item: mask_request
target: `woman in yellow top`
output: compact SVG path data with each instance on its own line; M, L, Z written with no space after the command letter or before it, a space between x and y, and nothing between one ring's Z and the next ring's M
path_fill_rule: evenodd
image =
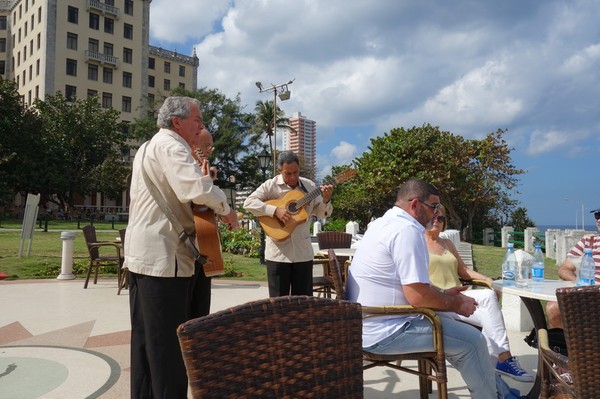
M471 316L467 317L456 314L456 318L481 328L488 345L488 350L492 358L496 363L496 373L507 375L518 381L527 382L533 381L533 376L523 370L516 358L511 355L505 325L496 294L492 289L470 289L462 293L476 299L478 303L478 308ZM446 289L462 285L458 278L484 280L491 283L492 279L467 267L455 247L451 240L439 236L446 226L446 216L440 215L435 218L431 229L427 230L425 235L429 253L429 273L431 284L442 289Z

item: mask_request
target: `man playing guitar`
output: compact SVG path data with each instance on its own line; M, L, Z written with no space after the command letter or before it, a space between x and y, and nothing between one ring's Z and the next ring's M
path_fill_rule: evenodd
M209 258L204 268L197 265L190 289L190 298L191 302L190 313L190 318L196 318L210 313L211 293L211 286L212 266L217 263L216 267L222 271L223 264L221 252L221 248L216 217L214 211L206 206L198 205L193 205L196 230L200 252ZM200 133L191 140L190 145L193 151L193 156L199 164L204 175L210 175L213 181L217 179L217 168L210 165L208 158L212 155L213 147L213 139L211 133L203 128ZM227 224L232 228L238 227L237 214L236 210L232 208L229 214L221 217L221 221ZM218 190L217 186L213 187Z
M307 295L312 296L312 277L314 253L310 238L310 216L314 215L321 219L331 215L333 208L330 202L333 191L333 185L324 185L320 187L321 194L307 204L305 208L308 217L298 223L289 236L282 240L276 240L267 235L265 253L270 297L293 295ZM267 203L267 201L281 198L293 190L299 190L304 193L309 193L317 189L316 184L310 180L300 176L299 158L292 151L284 151L279 154L277 163L280 174L265 182L252 193L245 201L244 208L254 215L259 217L266 216L275 217L283 227L294 220L294 213L284 207L277 206Z

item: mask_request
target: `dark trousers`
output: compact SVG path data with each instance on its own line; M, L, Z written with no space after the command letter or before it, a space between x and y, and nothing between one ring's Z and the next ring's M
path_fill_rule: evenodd
M312 296L313 261L290 263L276 262L267 260L266 262L269 291L269 296L274 297L292 295L305 295Z
M211 278L205 275L203 267L196 262L195 272L190 285L190 310L189 319L196 318L210 314L211 296Z
M189 319L189 288L192 278L169 277L154 277L130 272L129 283L131 327L131 398L140 399L172 399L187 398L187 376L176 331L178 326Z

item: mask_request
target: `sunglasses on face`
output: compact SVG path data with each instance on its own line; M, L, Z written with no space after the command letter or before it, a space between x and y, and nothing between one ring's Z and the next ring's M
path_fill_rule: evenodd
M445 223L446 221L446 217L442 215L438 216L437 216L433 219L436 221L440 223Z
M594 215L595 219L598 220L600 219L600 212L595 212Z

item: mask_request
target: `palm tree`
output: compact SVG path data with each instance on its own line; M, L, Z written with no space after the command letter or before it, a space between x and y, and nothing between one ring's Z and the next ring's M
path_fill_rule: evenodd
M255 111L255 128L256 134L255 138L258 139L261 135L266 134L269 139L270 153L273 154L273 140L274 132L273 128L274 116L274 101L268 101L264 102L260 100L256 102ZM289 124L289 118L283 117L284 111L277 107L277 129L288 129L295 133L295 131Z

